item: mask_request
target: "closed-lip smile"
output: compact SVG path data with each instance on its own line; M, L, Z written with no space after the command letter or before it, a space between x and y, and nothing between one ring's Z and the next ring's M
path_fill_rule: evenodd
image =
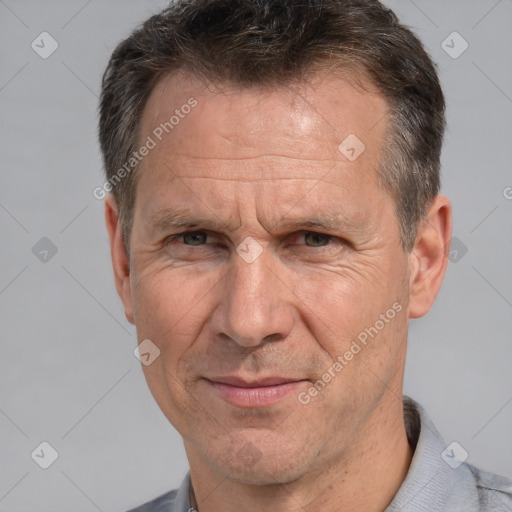
M208 378L206 380L215 393L231 404L240 407L251 408L269 406L281 400L307 381L304 379L280 377L268 377L252 380L246 379L236 376L224 376Z
M224 377L216 377L208 378L208 380L218 383L227 384L232 386L248 388L262 387L273 386L299 381L304 379L291 378L275 377L270 377L262 378L254 380L246 380L242 378L234 376L228 376Z

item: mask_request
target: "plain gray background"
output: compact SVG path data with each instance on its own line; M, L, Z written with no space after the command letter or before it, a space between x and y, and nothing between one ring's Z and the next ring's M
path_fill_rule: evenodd
M0 232L1 236L0 289L1 358L0 369L0 510L12 512L123 511L178 486L188 468L181 438L164 417L150 395L138 360L132 355L137 342L134 328L126 320L114 287L102 204L91 193L103 180L97 141L97 99L101 75L114 46L144 19L164 6L165 1L72 1L0 0L1 72L0 76L1 138ZM469 463L512 477L512 309L512 199L512 98L512 0L400 1L387 2L419 36L438 65L448 105L448 128L443 155L443 192L452 198L457 254L453 253L445 282L433 310L426 317L411 322L405 391L427 409L447 443L458 441L469 453ZM43 440L58 450L58 459L45 471L30 456ZM60 45L52 55L43 60L30 46L46 30ZM463 54L453 59L441 44L455 30L470 44ZM45 236L58 250L41 262L32 249ZM447 39L452 53L461 49L462 39Z

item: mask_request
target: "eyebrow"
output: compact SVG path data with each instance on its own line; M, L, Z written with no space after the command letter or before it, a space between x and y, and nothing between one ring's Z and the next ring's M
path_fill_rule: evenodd
M201 216L188 208L172 208L161 211L155 215L149 223L149 228L152 234L156 235L173 230L180 229L194 229L198 228L216 231L229 230L234 231L240 226L232 222L223 222L213 213L208 217ZM331 231L336 231L342 229L349 229L353 231L363 226L360 218L349 218L340 210L333 211L329 209L321 215L313 215L302 218L293 218L285 217L280 219L271 226L271 230L280 232L288 230L296 230L308 228L316 228L320 230Z

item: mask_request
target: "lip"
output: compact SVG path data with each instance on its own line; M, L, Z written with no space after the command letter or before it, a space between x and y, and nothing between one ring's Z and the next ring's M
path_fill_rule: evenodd
M229 377L217 377L206 380L210 387L225 400L238 407L261 407L270 405L279 401L302 385L306 381L295 379L290 379L279 377L269 377L251 381L247 381L238 377L231 376Z
M212 382L217 383L227 384L231 386L246 388L255 388L260 387L275 386L288 383L300 381L304 379L289 378L285 378L276 376L272 377L268 377L250 381L244 379L240 377L234 376L227 376L225 377L214 377L207 379Z

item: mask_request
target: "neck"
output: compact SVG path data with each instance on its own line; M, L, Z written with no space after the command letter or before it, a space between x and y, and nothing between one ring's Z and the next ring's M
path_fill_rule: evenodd
M194 451L187 449L193 486L191 490L191 505L197 512L214 512L220 510L227 512L255 511L298 512L321 510L325 512L354 511L382 512L389 505L406 475L414 452L408 444L401 404L393 395L391 403L382 404L375 412L374 419L367 422L350 449L326 459L319 469L305 475L293 482L269 486L251 485L230 479L228 475L220 475L198 457L194 457ZM375 431L382 435L376 436Z

